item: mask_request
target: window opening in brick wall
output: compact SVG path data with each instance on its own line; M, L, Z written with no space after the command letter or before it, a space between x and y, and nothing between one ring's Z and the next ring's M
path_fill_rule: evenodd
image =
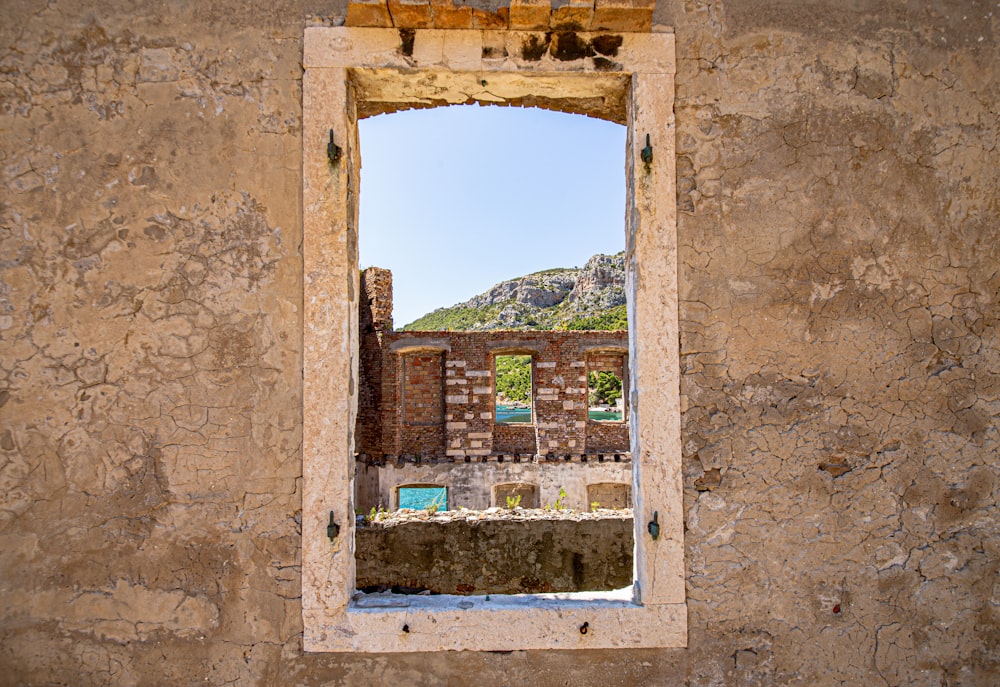
M673 108L674 47L672 34L509 33L504 31L413 31L402 37L394 30L331 28L306 30L304 58L304 252L303 597L304 646L307 651L400 651L684 646L686 640L680 476L679 371L677 341L676 237ZM518 105L528 103L583 114L593 114L627 125L625 176L628 185L625 259L629 300L629 420L632 440L635 522L634 584L620 593L518 597L473 595L381 599L356 595L352 452L358 383L358 317L360 301L357 254L360 160L356 122L375 113L467 100ZM582 379L579 400L545 400L546 404L584 409L573 444L561 440L536 417L536 446L569 450L590 434L586 403L586 363L567 375L535 355L538 387ZM511 191L526 185L544 186L548 149L541 143L525 161L522 175L489 187L497 196L492 205L508 203ZM562 45L615 45L613 59L565 53ZM415 332L412 342L388 342L419 349L434 332ZM495 633L496 621L520 628L518 633ZM519 456L497 455L494 465L515 463ZM465 453L483 463L495 456ZM541 502L553 485L540 483ZM489 441L488 432L475 432L477 441ZM420 455L395 458L420 464ZM433 347L447 350L448 341L433 341ZM587 499L585 480L576 498ZM540 56L528 45L546 45ZM331 411L347 408L347 418Z
M494 359L494 410L496 422L506 424L532 424L532 410L533 387L532 382L532 357L528 355L497 355Z
M411 354L402 356L402 410L404 423L413 426L437 426L443 422L444 402L444 362L442 353L434 352L421 354Z
M625 422L627 418L627 388L625 382L626 371L624 354L616 353L592 353L587 356L587 386L588 420L592 422Z

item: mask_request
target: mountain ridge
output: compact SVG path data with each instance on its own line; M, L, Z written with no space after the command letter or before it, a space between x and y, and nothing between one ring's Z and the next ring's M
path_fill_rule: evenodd
M626 329L624 251L614 255L594 254L582 268L554 268L503 281L469 300L449 307L437 309L400 328L404 331L455 331L585 329L612 330Z

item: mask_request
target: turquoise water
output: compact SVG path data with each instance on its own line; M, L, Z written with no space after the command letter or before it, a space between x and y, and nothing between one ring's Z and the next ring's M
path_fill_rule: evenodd
M532 414L530 409L512 407L500 405L496 405L495 414L496 422L505 423L531 423L532 419Z
M532 414L530 409L517 408L507 406L497 405L495 409L496 422L501 423L532 423ZM606 411L590 410L587 417L592 421L612 421L619 422L623 420L623 415L621 411Z
M437 505L438 510L447 510L447 487L401 487L399 490L399 508L405 508L417 510L426 508L433 505Z

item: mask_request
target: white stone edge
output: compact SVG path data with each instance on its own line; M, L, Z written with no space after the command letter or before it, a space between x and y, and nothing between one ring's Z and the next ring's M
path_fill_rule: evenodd
M618 592L610 592L606 597L599 594L467 596L385 596L385 603L406 605L362 606L354 603L341 613L314 611L305 613L306 627L302 648L307 652L348 652L371 653L422 652L443 650L476 651L684 648L687 643L687 604L640 605L617 597Z
M687 603L638 603L619 594L520 595L485 597L443 596L429 597L404 597L388 607L362 605L353 600L331 599L325 603L321 598L341 585L332 580L303 592L304 651L377 653L455 650L494 651L541 649L571 649L687 647ZM549 60L541 62L478 60L470 47L483 44L484 30L435 32L420 30L436 42L464 45L468 59L459 64L433 61L415 64L395 51L399 38L397 29L364 29L340 27L310 27L304 34L303 68L380 68L469 70L539 74L555 69L555 76L569 78L586 73ZM624 55L620 56L624 73L635 75L675 74L674 35L669 33L627 34ZM363 44L382 48L359 55L349 38L364 35ZM642 558L647 542L637 543L637 558ZM637 537L645 535L637 512ZM307 150L303 161L305 169L313 151ZM303 583L314 576L303 572ZM315 487L306 485L304 496ZM349 522L346 534L354 534ZM353 545L346 552L353 555Z

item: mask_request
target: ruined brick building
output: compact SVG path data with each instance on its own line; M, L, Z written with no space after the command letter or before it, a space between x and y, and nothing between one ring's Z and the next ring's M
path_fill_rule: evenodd
M802 0L617 0L491 3L407 0L129 3L7 1L0 24L0 661L0 684L481 685L993 685L1000 682L1000 523L997 516L1000 395L1000 44L1000 7L981 0ZM631 309L628 362L634 409L633 454L637 597L593 603L427 600L360 609L354 599L350 511L358 388L355 119L406 106L451 103L458 98L552 108L629 123Z
M477 509L505 505L505 496L520 497L523 506L536 508L559 500L568 507L586 510L592 503L615 509L631 506L631 475L629 433L625 418L619 422L592 421L588 416L587 374L594 371L611 371L626 379L627 332L525 331L477 332L393 332L392 327L392 288L390 272L371 267L361 275L358 415L355 432L358 469L355 485L355 505L363 513L374 507L399 507L399 486L433 485L448 488L447 507ZM530 422L504 423L495 416L495 358L505 354L530 355L533 401Z

